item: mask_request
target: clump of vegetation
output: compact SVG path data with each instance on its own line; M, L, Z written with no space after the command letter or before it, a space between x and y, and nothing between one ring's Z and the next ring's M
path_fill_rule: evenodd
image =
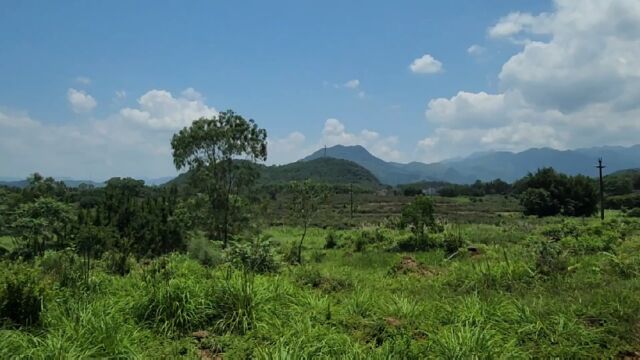
M321 290L327 292L333 292L350 289L353 287L353 283L349 279L323 274L320 270L312 268L306 268L296 274L296 278L298 283L304 286L308 286L312 288Z
M270 236L266 235L264 236L256 236L253 240L242 242L233 242L227 251L226 256L229 262L242 269L258 273L262 273L277 272L279 263L275 256Z
M536 272L543 276L553 276L562 274L566 272L568 268L568 262L566 256L559 243L551 241L542 241L538 248L536 262Z
M636 218L640 218L640 207L636 207L626 212L626 216L629 217Z
M216 319L215 327L223 333L234 333L242 335L247 333L257 326L258 311L260 310L264 297L261 289L256 288L255 283L255 276L251 273L247 271L235 271L227 270L220 285L212 298L213 312Z
M203 233L199 232L190 236L187 246L187 252L191 258L196 260L203 265L208 266L214 266L223 262L223 258L221 249L215 246L211 240L207 239Z
M45 288L41 281L37 270L26 264L20 263L2 263L0 282L0 322L6 321L15 326L35 326L40 324L44 303Z
M535 174L530 174L513 185L514 189L518 192L526 215L535 215L541 217L560 214L579 217L593 215L597 209L598 196L594 183L587 177L579 175L573 177L558 173L551 168L539 169Z
M331 231L329 232L328 232L325 238L325 242L324 249L335 249L338 245L339 236L335 231Z

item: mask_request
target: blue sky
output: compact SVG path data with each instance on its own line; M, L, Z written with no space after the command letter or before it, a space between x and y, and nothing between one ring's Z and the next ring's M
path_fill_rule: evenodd
M418 1L196 1L192 2L164 1L65 1L61 2L3 1L0 5L0 130L7 136L0 148L0 176L23 176L34 171L59 176L103 178L111 176L160 176L173 174L169 143L171 134L189 122L188 116L208 115L229 108L255 120L270 133L270 163L289 163L323 144L363 144L382 159L402 161L432 161L492 149L517 151L530 146L568 147L632 142L629 120L612 129L608 137L596 136L594 130L570 122L577 118L593 121L636 110L625 108L640 92L630 84L638 78L633 57L638 50L636 20L637 2L620 0L605 9L591 1ZM617 50L618 63L602 63L612 55L604 50ZM619 43L606 43L611 37L627 42L625 51ZM617 14L618 24L602 26ZM585 20L571 20L571 14L582 14ZM578 75L565 71L575 65Z

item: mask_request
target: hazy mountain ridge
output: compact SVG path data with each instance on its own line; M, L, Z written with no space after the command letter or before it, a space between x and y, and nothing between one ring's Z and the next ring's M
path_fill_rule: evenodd
M548 148L532 148L520 152L494 151L474 153L467 157L426 164L418 162L404 164L385 161L374 156L361 146L349 146L337 145L330 148L318 150L302 160L306 161L326 156L354 161L371 171L382 183L393 185L421 181L444 181L454 183L470 183L478 179L487 181L499 178L505 181L512 182L539 168L550 166L561 172L572 175L581 174L589 176L596 176L595 166L598 158L602 157L606 166L606 174L621 170L640 167L640 144L628 147L618 146L605 146L572 150L559 150Z

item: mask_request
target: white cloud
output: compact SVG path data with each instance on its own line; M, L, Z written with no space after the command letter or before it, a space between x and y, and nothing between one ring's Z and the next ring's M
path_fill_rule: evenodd
M125 90L119 90L115 92L116 99L121 100L126 98L127 94Z
M269 138L267 143L268 157L270 163L287 163L296 161L309 154L304 152L309 150L305 143L306 139L305 135L297 131L295 131L282 138Z
M556 0L554 12L537 14L512 13L500 19L488 32L491 37L515 41L523 47L504 64L498 77L500 92L493 94L482 92L474 93L461 91L449 98L440 98L429 101L426 112L427 121L436 126L434 132L419 143L423 159L435 160L490 149L520 150L532 146L549 146L557 148L569 148L607 144L627 145L637 143L640 136L640 77L640 2L632 0L605 1L593 0Z
M76 113L83 113L88 112L94 109L97 105L96 100L90 95L81 90L77 90L69 87L67 94L67 98L72 109Z
M355 92L356 96L361 99L366 97L366 95L365 91L360 88L361 82L357 79L353 79L341 84L333 84L333 87L337 89L346 89ZM327 85L326 83L325 86Z
M362 145L373 154L385 160L389 160L396 161L400 160L405 156L399 151L395 147L398 141L396 136L381 137L379 133L366 129L363 130L359 133L349 133L343 123L337 119L331 118L325 121L324 127L322 133L321 143L328 146L341 145Z
M88 77L83 76L79 76L75 78L75 81L80 84L87 85L91 84L92 80Z
M163 90L152 90L147 92L138 99L139 108L125 108L120 110L120 114L124 119L155 129L176 130L186 126L190 125L192 121L202 117L210 117L216 115L217 111L213 108L206 105L201 94L191 88L182 92L181 96L176 98L170 92Z
M474 44L467 49L467 53L474 56L479 56L485 53L486 49L480 45Z
M360 81L357 79L352 79L354 80L350 80L343 84L344 87L354 89L358 88L360 84Z
M74 121L63 123L44 123L32 118L27 114L0 108L0 175L21 176L37 171L47 175L97 179L102 180L112 176L158 177L174 174L175 169L172 163L170 143L171 137L177 129L202 116L214 116L216 111L201 100L188 100L184 96L194 96L198 93L192 89L175 98L170 92L162 90L152 90L142 95L138 101L139 106L134 108L125 108L101 119L91 117L79 122ZM89 95L76 91L76 93L69 91L69 95L83 94L85 100Z
M426 74L430 74L437 73L442 71L442 63L429 54L426 54L421 57L416 59L411 63L409 67L412 72L417 73Z

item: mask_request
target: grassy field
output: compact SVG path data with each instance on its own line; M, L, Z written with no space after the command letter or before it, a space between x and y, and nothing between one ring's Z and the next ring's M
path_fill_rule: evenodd
M150 261L131 261L131 271L126 277L110 274L107 259L96 263L87 282L78 280L72 268L58 266L61 254L50 254L37 263L44 285L43 323L28 330L0 329L0 358L11 358L20 353L25 358L114 358L293 359L328 358L360 359L577 358L610 358L638 355L640 344L640 223L610 212L604 225L594 219L526 218L511 213L514 204L497 199L472 202L467 199L441 199L438 204L442 217L447 206L473 215L474 222L448 215L444 233L434 234L430 251L404 252L397 250L410 234L384 226L361 225L348 230L310 229L304 247L303 265L289 265L285 259L302 230L284 225L267 228L279 265L278 270L258 275L224 262L214 247L206 266L195 259L201 253L175 254ZM20 264L3 263L0 270L5 278L20 271ZM463 240L464 245L454 252L446 244L450 236ZM327 237L335 238L335 247L327 249Z

